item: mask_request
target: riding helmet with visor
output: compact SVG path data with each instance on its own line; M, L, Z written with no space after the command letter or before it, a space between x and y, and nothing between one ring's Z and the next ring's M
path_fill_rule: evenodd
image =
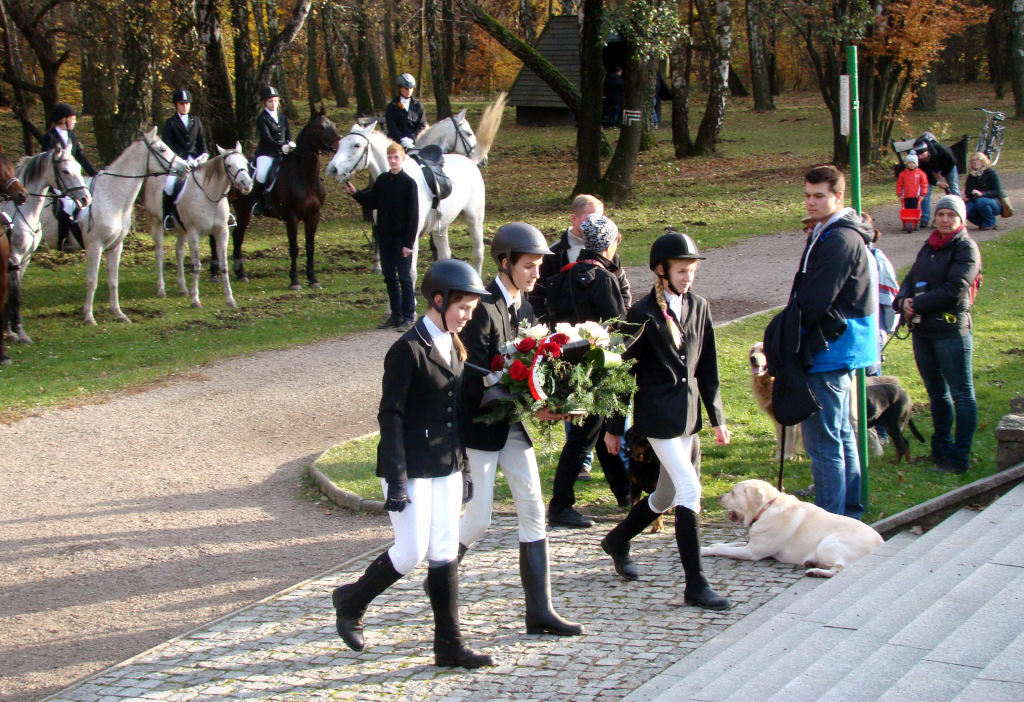
M174 92L172 100L174 104L183 103L190 103L192 102L190 94L187 90L179 89Z
M262 102L274 97L280 97L278 91L272 86L266 86L261 90L260 94L260 98L261 102Z
M500 269L502 265L502 258L509 258L512 253L535 254L545 255L553 253L548 246L544 236L535 226L522 222L512 222L499 227L492 240L490 251L492 258Z
M68 117L77 117L78 114L73 106L63 102L56 105L53 110L50 121L55 124Z
M403 88L416 89L416 80L410 73L403 73L397 77L396 81L397 87Z
M668 232L655 240L651 248L649 260L649 267L661 279L666 281L673 293L679 294L667 276L670 260L705 260L705 256L701 255L694 241L689 235L678 232ZM662 273L656 272L660 263Z
M421 285L421 291L430 306L440 312L446 331L447 325L445 318L452 292L461 292L479 295L483 295L487 292L480 277L474 268L466 262L455 259L447 259L432 263L424 275ZM439 293L442 297L442 302L440 306L435 303L434 298Z

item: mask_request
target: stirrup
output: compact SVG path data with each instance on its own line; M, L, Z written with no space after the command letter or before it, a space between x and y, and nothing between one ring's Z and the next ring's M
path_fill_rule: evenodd
M165 231L171 231L177 229L178 225L176 218L172 215L169 214L164 217L163 224Z

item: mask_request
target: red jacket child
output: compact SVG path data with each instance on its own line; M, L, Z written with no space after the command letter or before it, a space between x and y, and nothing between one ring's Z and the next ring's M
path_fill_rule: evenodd
M917 167L917 160L912 153L906 160L907 167L900 174L896 183L896 193L900 200L914 198L922 198L927 195L928 187L928 180L924 171Z

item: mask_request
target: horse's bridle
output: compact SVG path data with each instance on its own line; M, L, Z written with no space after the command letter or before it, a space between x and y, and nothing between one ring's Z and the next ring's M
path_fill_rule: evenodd
M462 132L460 123L456 121L454 116L450 116L449 118L453 123L455 130L456 148L453 150L457 153L458 144L459 146L460 142L465 149L467 158L471 158L474 147L470 147L468 137Z
M357 161L355 166L346 175L350 175L368 167L370 150L371 146L369 138L365 134L358 132L350 132L349 135L357 136L363 139L366 143L366 147L363 154ZM363 164L360 166L360 161Z
M146 173L139 175L129 175L113 173L103 170L97 173L97 177L100 175L130 179L139 179L157 176L165 176L171 173L172 167L176 161L182 161L182 159L172 152L172 156L170 160L165 159L160 153L155 150L153 143L149 141L146 134L142 134L140 138L147 147L147 152ZM158 163L165 169L161 172L150 172L149 169L150 158L156 158ZM93 185L97 181L94 176Z
M234 187L237 175L243 172L248 172L246 167L238 168L233 172L229 169L227 158L231 155L236 154L242 155L239 151L234 149L221 153L219 157L223 159L224 168L228 178L228 187L221 196L216 199L211 199L196 177L194 169L189 172L196 185L210 203L218 203L228 196L232 187Z
M72 188L68 188L60 171L58 165L63 159L58 160L55 153L51 154L51 164L53 171L57 192L61 193L61 197L66 196L70 197L70 193L80 190L88 192L88 188L84 185L76 186Z
M2 193L0 193L0 197L4 200L8 200L13 199L9 192L11 186L16 183L21 183L17 177L12 177L4 184Z

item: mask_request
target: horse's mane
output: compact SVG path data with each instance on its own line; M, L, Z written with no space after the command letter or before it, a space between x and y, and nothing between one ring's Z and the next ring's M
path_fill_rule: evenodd
M377 130L373 130L367 135L367 139L372 143L377 142L375 145L385 151L390 144L395 142L392 139L382 132Z
M202 169L200 174L201 178L201 185L205 187L213 177L219 177L221 173L226 174L225 158L231 151L218 155L210 159L206 163L206 168Z
M17 165L15 175L23 184L36 181L44 176L46 164L51 153L50 151L45 151L41 153L33 156L25 156L20 159Z

